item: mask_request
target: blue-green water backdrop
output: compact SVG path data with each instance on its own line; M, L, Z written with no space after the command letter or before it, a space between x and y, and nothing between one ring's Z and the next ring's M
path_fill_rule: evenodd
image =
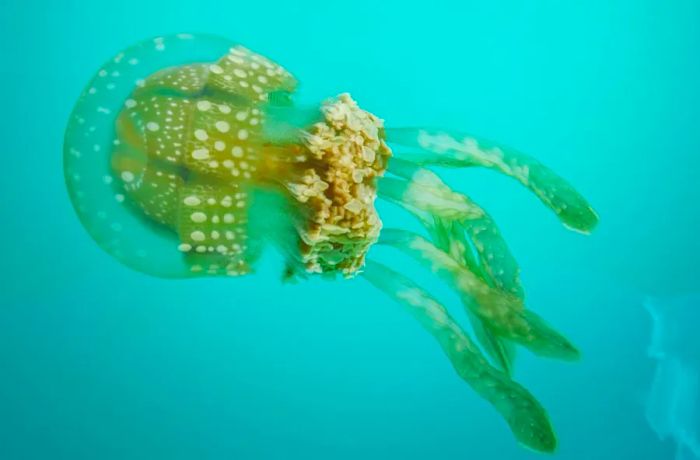
M647 354L653 323L643 303L694 293L699 288L700 224L700 3L694 0L488 1L212 1L90 1L7 0L0 3L0 166L0 459L534 459L539 456L516 445L503 421L456 376L437 345L407 313L362 280L281 284L279 256L267 253L256 275L239 279L159 280L129 270L103 253L80 226L63 185L61 137L74 101L101 63L123 48L148 37L179 32L207 32L229 37L280 62L301 80L303 100L314 101L346 91L392 126L433 126L459 128L510 144L534 155L567 178L594 204L602 220L590 238L566 231L536 199L511 180L486 171L451 171L449 181L491 210L521 265L530 306L568 335L583 350L583 361L569 365L520 353L515 375L548 407L560 438L559 459L672 459L677 451L673 439L659 440L644 415L657 362ZM401 267L407 261L377 249L377 257ZM687 332L680 342L697 350L700 338ZM427 277L420 282L433 291L445 292L440 283ZM381 207L385 220L402 219L394 208Z

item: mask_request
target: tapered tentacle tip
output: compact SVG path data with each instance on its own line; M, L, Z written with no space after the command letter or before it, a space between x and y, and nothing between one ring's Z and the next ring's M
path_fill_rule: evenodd
M534 398L522 399L520 406L515 408L506 416L506 420L514 436L519 444L529 449L539 453L546 453L550 454L555 452L558 444L557 437L550 419L545 409L544 409Z
M574 345L567 341L567 343L559 348L559 353L555 356L560 360L572 362L579 361L582 355L579 349L574 346Z
M523 312L522 318L526 322L531 333L529 340L525 340L523 344L534 353L540 356L557 359L565 361L576 361L580 359L580 352L567 338L552 327L533 311L528 310Z
M591 206L587 205L582 207L568 209L560 214L560 218L563 224L567 229L586 235L590 235L599 222L599 217L596 211Z
M556 435L551 426L544 428L535 424L529 427L520 427L519 431L514 433L519 444L524 447L539 453L552 454L556 452L557 446L558 444Z
M560 334L556 334L556 336L544 338L540 340L533 342L529 347L534 353L541 356L569 362L574 362L580 360L581 354L579 350L573 344Z
M535 341L526 345L534 354L543 357L568 362L575 362L581 360L581 354L579 350L568 341L559 339L560 340Z

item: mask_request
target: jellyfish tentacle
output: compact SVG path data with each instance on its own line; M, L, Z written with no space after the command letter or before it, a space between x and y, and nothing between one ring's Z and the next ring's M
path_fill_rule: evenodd
M590 233L597 224L598 216L588 202L565 180L556 174L550 169L531 157L509 148L463 133L449 133L418 128L391 128L385 130L389 142L416 149L416 153L407 155L421 165L431 164L452 167L479 166L496 170L515 179L530 190L548 207L555 213L567 228L586 234Z
M519 268L491 217L486 212L464 195L458 194L471 209L478 210L471 219L450 219L433 212L431 216L425 214L431 210L418 209L414 203L394 198L393 200L416 216L428 230L433 240L437 246L491 286L510 292L522 298L523 292L519 277ZM487 323L474 314L466 303L467 299L463 299L464 305L478 339L487 353L501 369L509 375L512 371L515 354L515 348L513 344L498 336ZM395 158L390 162L389 171L393 174L403 178L412 183L425 184L448 189L453 193L437 174L410 162ZM379 184L380 196L382 196L383 184Z
M486 281L492 286L523 299L524 294L519 275L520 269L490 215L485 212L483 216L477 219L466 222L462 225L451 222L451 254L453 258L468 267L469 243L467 239L467 235L478 256L482 277ZM497 335L489 323L481 320L467 308L475 333L487 351L499 364L506 373L511 374L515 357L516 350L513 343ZM437 223L444 225L449 223L442 221Z
M496 224L487 212L482 217L465 223L458 236L465 238L467 234L478 255L481 265L494 286L502 290L523 298L525 293L520 280L520 269L518 264L509 249Z
M490 402L504 418L518 441L528 447L543 452L553 452L556 447L556 438L549 418L544 408L526 389L503 373L490 365L473 342L442 305L424 290L407 278L379 263L369 260L366 264L363 275L370 283L399 302L435 337L459 376L464 380L482 397Z
M477 316L467 308L466 310L475 335L482 347L498 367L501 370L509 377L513 375L514 365L516 354L515 344L503 338L498 336L488 324Z
M475 207L462 195L454 192L446 186L432 186L414 181L410 181L388 177L382 177L378 186L378 194L383 198L445 218L458 220L475 219L481 216L482 211Z
M460 294L474 314L489 324L498 335L523 345L536 354L566 360L576 360L579 356L579 352L564 336L557 332L532 311L525 310L522 300L515 296L492 288L477 276L420 235L399 229L384 229L380 236L379 243L392 246L404 252L426 266L453 286Z
M520 297L524 295L519 276L520 271L519 267L491 216L477 204L464 195L453 191L443 182L437 174L416 164L401 159L392 159L389 168L390 172L419 185L430 184L436 188L446 188L454 195L458 195L468 208L472 210L473 217L468 219L451 219L451 233L442 249L446 252L451 252L454 259L467 264L472 271L476 271L474 263L470 263L469 258L465 259L471 253L467 250L472 246L477 253L479 260L480 270L485 272L482 277L490 284ZM416 207L414 203L405 200L397 202L415 215ZM432 229L434 237L435 225L426 222L425 217L416 215L428 229ZM465 250L452 253L452 248L458 249L458 241ZM465 240L464 231L468 234L471 245ZM433 213L436 217L444 219L444 215ZM382 194L381 183L379 190ZM426 212L430 209L421 209Z
M414 214L428 231L436 245L444 251L451 254L458 261L464 264L466 268L484 280L488 279L488 274L483 272L482 268L478 263L468 243L454 238L451 232L457 228L457 222L443 220L416 209L412 209L404 204L401 204ZM479 342L494 362L508 375L512 373L515 350L514 346L496 335L483 320L474 314L467 304L468 299L463 297L462 302Z
M489 263L487 258L480 257L481 264L477 264L469 244L465 238L464 230L459 223L438 218L434 218L433 224L428 229L437 247L449 254L466 268L472 271L490 284L498 287L490 273L493 269L489 270L485 264ZM515 348L514 344L498 336L486 322L473 313L463 297L462 301L476 337L486 352L499 367L508 375L512 375L513 365L515 358Z

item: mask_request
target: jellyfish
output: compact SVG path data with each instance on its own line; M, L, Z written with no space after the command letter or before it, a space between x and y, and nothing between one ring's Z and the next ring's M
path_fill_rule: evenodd
M691 294L672 298L646 299L644 306L652 319L652 334L648 354L656 363L654 375L646 407L646 417L650 426L661 440L670 439L676 443L676 460L700 459L700 342L697 337L696 329L700 318L700 294Z
M454 190L435 172L436 168L485 167L515 179L532 192L569 228L587 234L595 227L598 217L583 197L563 179L531 157L467 133L437 129L386 127L382 119L362 109L347 92L311 106L298 105L293 98L298 80L279 64L234 42L216 36L180 34L147 40L123 51L104 64L79 97L66 129L64 149L64 173L70 197L82 225L103 250L130 268L155 276L175 279L208 276L242 276L251 273L263 247L273 246L284 256L284 279L301 279L318 276L341 280L360 276L405 307L435 338L459 376L499 412L520 444L537 451L552 452L558 442L546 411L530 392L512 378L515 347L519 346L544 357L575 361L579 354L573 343L526 306L517 263L490 215L464 194ZM465 329L434 296L395 268L366 257L374 245L385 245L414 259L454 288L472 326ZM422 234L385 226L375 207L376 198L396 204L419 220Z

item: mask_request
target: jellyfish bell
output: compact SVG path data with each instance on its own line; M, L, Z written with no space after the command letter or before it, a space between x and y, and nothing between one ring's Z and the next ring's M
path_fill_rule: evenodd
M131 268L159 277L240 276L250 273L264 245L275 244L286 258L286 277L327 276L345 278L360 275L403 305L434 335L460 377L499 411L520 443L539 451L553 451L557 441L545 410L527 390L512 379L514 354L517 344L541 356L570 360L578 358L578 350L561 334L526 307L518 267L492 218L466 195L456 192L430 168L480 166L511 176L533 192L569 228L588 234L598 219L593 209L567 182L529 156L467 134L417 128L385 128L383 120L359 107L349 94L342 94L312 106L301 107L292 99L298 81L281 65L236 43L217 37L183 34L147 40L118 54L101 68L79 98L67 127L64 150L64 169L70 197L84 227L104 250ZM390 246L424 264L454 288L469 316L477 341L473 341L441 303L413 281L366 256L375 243ZM377 197L395 203L418 218L425 228L425 235L385 228L374 204Z
M142 87L148 77L164 69L196 63L214 62L235 43L217 37L180 35L174 40L159 38L142 42L120 53L104 64L82 92L71 115L66 132L64 147L64 166L65 178L72 202L83 225L99 246L127 266L143 272L164 277L182 277L190 268L177 250L177 237L163 225L144 217L138 210L138 206L127 194L127 185L143 182L143 163L139 168L118 170L113 167L113 157L119 158L119 151L124 151L129 145L121 146L122 139L117 133L117 116L137 103L130 97L136 89ZM139 154L132 148L133 157Z
M646 418L650 426L661 440L670 439L676 443L676 459L700 459L700 365L700 343L697 339L696 329L700 316L700 295L692 294L663 298L649 298L645 300L644 306L650 316L652 329L648 355L656 362L651 386L646 403Z
M295 254L288 241L277 241L291 257L290 266L304 265L298 272L354 274L362 264L364 254L378 234L379 220L373 205L376 194L372 181L384 171L390 151L380 136L381 121L363 110L346 94L313 109L291 109L288 102L297 82L285 69L264 57L226 40L183 35L147 41L121 53L102 68L79 99L66 134L65 172L71 196L82 222L101 247L129 266L156 276L177 277L208 275L239 275L248 273L262 243L263 234L250 226L264 221L259 214L285 219L298 230L300 254ZM302 203L304 208L291 213L269 207L252 206L253 195L259 190L279 189L293 203Z

